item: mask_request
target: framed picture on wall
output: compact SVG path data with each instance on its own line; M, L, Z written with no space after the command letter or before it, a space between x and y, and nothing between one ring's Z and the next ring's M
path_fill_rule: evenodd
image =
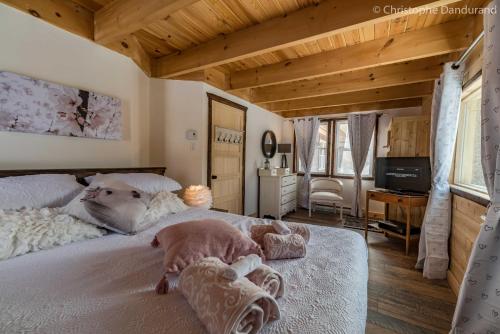
M0 71L0 131L18 132L103 139L116 140L122 139L122 116L120 99L76 88L66 86L5 71Z

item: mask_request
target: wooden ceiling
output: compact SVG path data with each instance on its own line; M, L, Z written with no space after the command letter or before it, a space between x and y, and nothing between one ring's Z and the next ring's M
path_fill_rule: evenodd
M438 77L444 62L456 60L460 52L470 44L482 26L480 18L470 13L449 12L450 9L481 8L488 0L376 0L133 0L0 0L7 4L128 56L148 75L154 77L204 81L287 117L346 112L420 105L432 92L432 81ZM382 9L386 6L427 9L418 13L393 12L388 14L373 9L375 5Z

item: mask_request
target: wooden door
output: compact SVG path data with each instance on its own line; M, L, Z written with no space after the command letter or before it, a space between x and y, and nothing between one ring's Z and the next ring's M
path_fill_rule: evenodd
M212 189L213 203L214 208L227 210L231 213L240 214L244 214L245 168L246 110L247 108L212 94L208 94L209 100L209 130L208 169L208 186Z

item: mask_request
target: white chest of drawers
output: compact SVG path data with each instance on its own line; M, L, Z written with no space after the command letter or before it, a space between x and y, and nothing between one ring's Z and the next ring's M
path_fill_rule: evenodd
M296 204L297 178L296 174L290 174L286 175L275 175L271 176L267 175L259 175L259 217L264 218L265 216L280 220L282 216L291 211L296 211Z

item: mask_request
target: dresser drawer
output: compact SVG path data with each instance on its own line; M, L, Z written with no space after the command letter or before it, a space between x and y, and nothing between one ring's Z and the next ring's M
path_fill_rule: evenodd
M292 192L281 196L281 204L285 204L294 200L295 200L296 196L296 193L294 192Z
M294 175L289 175L291 176L286 176L282 177L282 187L289 185L297 183L296 182L296 176Z
M296 201L294 200L285 204L281 205L280 212L283 215L287 213L296 209Z
M283 186L281 189L281 195L285 195L296 191L296 184L290 184L292 185Z

